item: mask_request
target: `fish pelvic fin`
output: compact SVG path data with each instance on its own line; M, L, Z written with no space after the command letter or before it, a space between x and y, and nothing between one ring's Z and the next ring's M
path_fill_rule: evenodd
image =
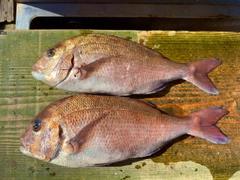
M221 61L214 58L209 58L211 59L205 59L200 61L187 63L187 64L189 67L189 72L187 76L188 77L182 78L190 82L198 87L204 91L211 94L218 94L219 92L207 75L210 72L222 63Z
M213 107L207 108L201 111L193 113L187 116L193 121L193 125L188 134L199 137L216 144L226 144L230 142L230 139L221 132L219 128L215 125L220 118L229 113L228 112L228 111L215 106Z

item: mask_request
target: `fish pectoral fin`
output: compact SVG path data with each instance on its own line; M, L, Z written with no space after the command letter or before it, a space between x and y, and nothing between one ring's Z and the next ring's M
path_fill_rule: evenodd
M110 113L108 111L104 111L102 114L92 121L78 132L74 138L71 139L66 143L72 147L72 152L73 154L77 154L85 150L86 150L86 146L84 146L89 138L91 138L91 135L95 126Z
M88 74L87 70L83 69L85 68L81 68L79 69L80 75L80 79L83 80L87 78ZM90 74L90 73L89 72L89 74Z
M80 78L81 80L86 79L98 68L99 68L100 62L101 64L100 60L98 60L96 61L91 63L87 65L83 66L80 68L79 67L80 74Z
M81 74L80 79L83 80L91 76L94 72L98 72L98 70L102 70L103 65L106 63L112 62L112 60L113 60L120 57L121 56L110 56L108 57L101 58L97 60L96 60L93 62L86 65L86 64L81 66L79 69L79 70Z

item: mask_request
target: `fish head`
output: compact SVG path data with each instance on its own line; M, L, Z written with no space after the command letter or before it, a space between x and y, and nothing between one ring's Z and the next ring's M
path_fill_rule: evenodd
M56 86L57 85L66 79L74 64L73 60L74 60L73 50L75 46L74 43L69 40L66 40L59 43L45 52L43 54L39 59L33 66L32 74L35 79L42 81L52 86Z
M20 150L23 154L37 158L48 162L55 158L58 154L61 148L62 140L62 129L58 121L57 120L57 116L55 116L56 113L46 110L44 110L44 111L38 114L30 123L25 132L22 136L20 140L21 145Z

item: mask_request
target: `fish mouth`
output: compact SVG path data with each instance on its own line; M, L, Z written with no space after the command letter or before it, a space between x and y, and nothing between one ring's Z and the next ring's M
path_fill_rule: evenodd
M44 69L40 67L35 64L32 66L33 69L31 73L34 78L41 81L44 81L45 79L42 73L42 69Z
M31 153L32 152L21 143L23 145L19 147L21 148L19 148L22 153L27 156L32 157L33 157L43 160L45 159L45 155L44 158L41 156Z
M58 85L61 81L60 82L56 82L55 80L51 78L51 76L52 75L48 76L44 74L43 75L43 70L37 66L35 65L34 64L33 69L31 73L34 78L38 80L46 83L54 87ZM64 80L66 79L65 77Z
M33 65L33 69L31 73L34 78L41 81L46 83L54 87L58 86L60 84L66 80L69 76L71 73L71 71L74 67L74 56L73 54L71 60L70 58L70 63L71 63L70 67L65 68L63 67L61 68L62 65L64 61L62 60L64 59L60 59L53 69L51 70L50 74L44 74L44 72L45 68L40 65L39 67L37 64L35 64ZM60 71L64 71L66 72L64 76L60 79L58 79L58 75Z
M20 150L24 155L26 151L27 151L24 146L20 146Z
M40 67L35 64L32 66L33 70L34 71L40 73L41 72L43 68Z
M31 73L34 78L41 81L45 82L45 78L44 75L39 72L35 71L32 71Z
M24 143L23 142L23 138L21 138L20 141L21 147L20 145L20 150L22 153L28 155L26 154L30 154L30 153L27 149Z
M20 146L20 150L24 155L31 156L32 158L32 154L23 146Z

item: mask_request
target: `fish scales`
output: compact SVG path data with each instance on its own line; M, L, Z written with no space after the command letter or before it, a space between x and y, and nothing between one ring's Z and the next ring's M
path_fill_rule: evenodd
M20 148L23 153L57 165L72 167L87 167L105 165L131 158L145 157L150 155L170 141L184 134L188 134L200 137L214 143L221 144L227 144L230 140L214 125L218 120L228 112L220 108L214 107L207 108L201 111L193 113L185 117L176 117L161 113L158 109L149 103L138 100L113 96L85 95L74 95L57 101L51 104L36 116L32 121L21 139L22 148Z
M112 56L117 55L115 56L123 55L128 57L132 57L137 58L144 59L146 60L149 55L153 57L159 57L160 54L155 52L150 49L142 48L140 48L137 46L132 45L132 42L128 41L126 41L123 43L115 41L110 41L102 43L100 42L96 39L95 42L88 43L79 45L78 48L81 49L82 49L82 56L86 62L93 56L97 58L96 59L107 56ZM79 41L76 42L77 45L81 40L80 38Z
M162 90L168 82L179 79L183 79L192 83L201 89L212 94L218 94L218 91L207 75L222 62L213 58L187 63L178 63L170 60L158 52L143 45L121 38L98 34L92 34L90 35L78 36L66 40L59 43L44 53L40 59L34 64L32 74L35 78L57 88L73 92L99 94L109 94L121 96L125 96L133 94L150 94Z
M120 104L125 103L125 99L116 99L117 101L112 102L112 97L105 97L104 99L100 98L93 101L93 99L84 98L84 99L79 96L81 98L74 98L73 101L69 101L72 103L64 103L58 106L61 114L64 113L70 114L62 117L67 125L68 129L65 131L73 131L77 134L76 129L80 129L84 127L84 125L88 124L89 122L83 124L77 125L76 122L79 118L82 119L86 119L86 121L90 121L95 119L102 112L103 114L103 109L107 109L111 107L108 105L109 101L112 104L111 109L112 112L108 115L109 119L95 130L96 132L100 131L107 132L113 132L108 136L111 136L116 133L120 134L121 141L126 142L128 137L127 133L128 129L133 129L136 125L137 120L138 128L131 132L134 133L143 139L142 143L147 140L149 140L148 136L154 133L154 128L147 126L146 121L144 121L139 118L129 117L128 114L126 116L126 111L135 111L141 108L146 108L146 105L144 103L136 104L130 104L129 107L122 108ZM125 144L119 144L119 140L118 138L111 141L107 141L110 143L105 145L108 150L114 148L118 149L127 145ZM140 111L141 116L144 115L151 115L145 112L153 111L153 109L149 107L149 109ZM68 109L72 109L72 107L81 107L78 109L74 108L74 111L77 111L80 115L68 111ZM123 130L123 126L118 121L124 121L128 125L124 127L125 130ZM105 103L106 105L102 108L99 107L103 105L100 103ZM129 149L124 150L131 151L132 147L129 147ZM136 145L133 142L132 144L135 148ZM98 105L92 105L97 103L95 102L98 101ZM87 108L84 104L88 103ZM159 114L159 111L154 112ZM95 113L97 109L98 113ZM116 144L118 141L118 147ZM139 132L143 129L144 131ZM114 126L114 131L112 130ZM132 119L134 120L132 123ZM84 121L80 122L83 123ZM144 134L140 133L143 132Z
M145 102L139 101L137 100L131 100L132 103L130 103L126 104L126 99L128 99L129 98L124 99L120 98L121 99L115 98L110 97L112 96L104 96L104 99L100 96L95 96L95 100L90 96L91 97L85 96L84 98L81 96L77 96L73 98L71 99L73 100L65 102L65 100L65 99L60 100L59 102L60 102L64 101L65 103L58 103L56 107L59 111L59 113L63 116L70 114L73 112L78 111L82 111L92 109L99 109L103 111L108 108L120 110L126 110L136 112L140 112L144 113L153 111L154 110L150 106L146 106ZM155 109L157 115L158 114L160 113L156 110ZM138 103L136 105L135 101ZM114 101L111 100L114 99ZM97 101L98 103L95 102Z
M141 146L145 146L144 143L150 141L153 136L155 136L157 140L157 135L159 135L155 129L159 126L155 126L151 119L147 122L146 119L141 116L147 116L151 114L145 113L139 113L140 117L138 116L129 116L125 108L124 110L118 107L118 105L111 108L115 109L108 115L106 120L99 126L92 131L97 132L109 132L107 136L113 136L116 138L107 139L107 143L106 141L105 146L104 152L106 149L111 152L115 150L122 152L133 152L133 149L138 149L141 151L142 147L136 147L142 144ZM91 112L92 110L87 110L88 112L85 111L85 117L81 117L84 119L93 120L97 116L91 117L91 115L96 113ZM129 129L131 129L131 133L130 137L133 137L131 144L129 144ZM134 139L141 138L141 142L134 143ZM98 138L93 144L89 144L89 146L93 146L100 139ZM72 121L72 116L66 118L66 120ZM138 154L139 152L135 152L130 154L134 157L134 154ZM105 134L103 134L102 137L107 138ZM101 137L101 134L96 135ZM103 143L101 140L99 143ZM114 110L119 110L115 112ZM151 126L148 125L151 124ZM132 110L134 109L129 109Z

